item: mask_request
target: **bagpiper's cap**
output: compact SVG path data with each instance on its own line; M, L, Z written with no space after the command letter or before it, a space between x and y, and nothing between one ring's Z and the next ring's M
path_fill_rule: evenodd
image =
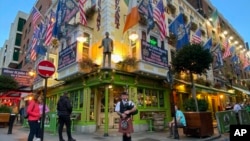
M128 95L128 93L126 92L122 92L121 95Z

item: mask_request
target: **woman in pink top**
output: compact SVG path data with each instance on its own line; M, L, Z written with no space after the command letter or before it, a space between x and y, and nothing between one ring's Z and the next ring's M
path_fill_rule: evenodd
M39 108L39 112L40 110L39 114L40 112L41 117L38 122L39 126L39 128L36 133L36 140L34 141L40 141L41 139L40 140L41 136L41 122L42 118L41 120L43 112L43 104L44 106L43 102L44 98L41 94L38 98ZM49 112L49 108L45 105L45 114Z
M41 115L40 114L38 99L38 95L34 95L34 96L33 100L30 101L28 105L27 111L28 117L28 121L30 129L29 135L28 137L28 141L33 141L33 139L35 135L39 129L39 125L38 121L39 121Z

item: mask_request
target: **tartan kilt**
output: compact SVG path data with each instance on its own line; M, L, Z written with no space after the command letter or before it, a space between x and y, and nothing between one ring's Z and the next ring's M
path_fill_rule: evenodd
M119 125L119 129L118 132L123 133L133 133L134 131L133 127L132 118L127 118L123 119L120 119ZM123 120L126 120L128 123L128 128L124 129L121 127L121 124Z

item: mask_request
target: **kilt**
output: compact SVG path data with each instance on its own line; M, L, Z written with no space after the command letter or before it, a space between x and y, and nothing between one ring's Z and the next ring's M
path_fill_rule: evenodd
M123 119L120 119L119 126L119 130L117 130L121 133L133 133L134 131L132 122L132 118L127 118ZM129 126L125 129L121 127L121 125L124 120L127 121L128 125Z

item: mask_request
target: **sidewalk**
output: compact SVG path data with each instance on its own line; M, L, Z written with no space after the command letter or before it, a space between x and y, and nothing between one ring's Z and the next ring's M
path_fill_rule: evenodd
M121 141L121 134L117 132L115 132L109 133L109 137L104 137L102 132L98 132L91 134L76 133L74 132L72 136L78 141ZM7 134L7 132L8 128L0 128L0 140L7 141L27 141L27 137L30 129L25 128L20 127L22 126L15 126L13 130L12 134ZM175 141L175 139L167 138L167 132L141 132L139 133L133 133L132 136L132 140L135 141ZM218 132L217 128L215 128L214 135L210 137L204 138L199 138L189 137L185 136L182 132L182 129L179 130L180 137L179 141L212 141L210 140L219 141L229 141L229 134L220 135ZM45 131L44 136L44 141L58 141L58 135L53 135ZM66 133L64 131L64 139L67 139Z

